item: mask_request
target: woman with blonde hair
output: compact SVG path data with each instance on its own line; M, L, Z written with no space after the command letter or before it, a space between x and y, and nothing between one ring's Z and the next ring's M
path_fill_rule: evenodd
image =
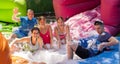
M38 23L39 23L38 27L40 30L40 36L42 37L44 45L44 48L48 49L53 47L52 44L53 41L52 30L50 25L46 23L46 18L44 16L40 16L38 19Z
M58 47L60 48L61 44L65 44L71 40L70 35L70 33L69 26L64 24L64 19L61 17L60 16L57 20L57 25L54 30L56 39L57 39L58 43Z

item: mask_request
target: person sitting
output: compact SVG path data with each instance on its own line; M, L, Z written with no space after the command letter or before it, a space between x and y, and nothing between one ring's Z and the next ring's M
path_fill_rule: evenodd
M70 31L69 33L70 29L69 31L69 26L65 25L64 22L63 18L61 17L60 16L57 20L57 26L54 28L55 36L58 42L58 46L60 49L61 45L62 44L66 44L67 40L71 39L70 38Z
M19 51L19 48L18 50L14 44L17 43L24 43L24 42L28 44L29 45L27 45L24 47L22 48L25 50L27 50L33 52L43 48L43 41L39 34L40 32L39 28L36 27L32 28L31 32L31 36L21 38L17 39L16 39L10 44L11 48L11 50L12 52L17 51ZM26 49L26 48L27 48L28 49Z
M116 38L112 36L108 33L104 31L104 24L103 23L99 21L95 21L94 26L95 26L95 30L97 31L99 35L96 42L95 43L93 42L91 46L88 48L82 47L84 46L77 44L79 43L75 44L67 45L67 55L68 59L73 59L73 52L75 52L79 57L83 59L97 55L103 51L105 50L103 49L110 47L108 46L112 46L118 43L119 42ZM83 42L88 44L90 43L87 42Z
M48 49L54 47L52 45L53 39L51 26L46 23L46 18L44 16L40 16L38 19L39 24L38 27L40 30L40 36L42 37L44 45L44 48Z
M8 42L5 38L1 33L0 31L0 64L12 64L12 59L11 59L9 47Z
M27 16L23 17L17 17L19 13L18 10L18 8L16 8L13 10L13 14L12 19L15 21L20 22L20 26L17 30L13 31L13 33L9 38L8 40L11 42L12 40L16 38L20 38L28 36L29 31L37 24L37 21L35 17L34 19L34 11L30 9L28 9L27 14Z

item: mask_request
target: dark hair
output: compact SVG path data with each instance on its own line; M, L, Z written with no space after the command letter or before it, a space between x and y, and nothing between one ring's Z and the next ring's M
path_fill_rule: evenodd
M59 17L55 20L59 21L57 20L62 19L64 21L63 17Z
M38 30L39 34L40 32L40 31L38 27L34 27L31 29L31 33L33 33L34 30Z
M39 22L41 19L46 19L46 17L44 16L39 16L38 19Z
M96 21L95 20L94 25L99 25L103 26L104 24L100 21Z

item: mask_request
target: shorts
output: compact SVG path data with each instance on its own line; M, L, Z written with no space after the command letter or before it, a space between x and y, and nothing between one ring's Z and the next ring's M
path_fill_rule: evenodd
M83 48L83 47L78 45L77 50L75 52L80 58L84 59L89 57L89 53L90 53L88 49Z
M17 35L17 38L20 38L28 36L28 35L22 32L18 29L13 32L13 33Z

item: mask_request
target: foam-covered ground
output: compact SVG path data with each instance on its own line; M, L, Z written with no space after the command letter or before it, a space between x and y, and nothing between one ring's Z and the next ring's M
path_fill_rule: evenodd
M119 51L120 47L118 43L117 45L111 46L111 49L109 51L105 51L102 53L96 56L85 59L81 59L75 55L74 54L74 59L72 60L67 60L66 47L66 45L62 45L61 49L57 50L59 49L42 50L39 50L33 53L26 51L22 51L16 52L12 55L17 56L19 56L24 58L30 61L31 62L44 62L48 64L119 64L119 59L120 61L119 54L120 56ZM120 41L120 37L116 37L119 39Z
M58 49L43 50L39 50L33 53L27 51L23 51L15 52L13 54L14 56L18 56L26 59L30 61L28 62L39 62L37 63L41 62L45 62L47 64L67 64L65 63L70 64L76 64L79 62L76 60L67 60L66 49L66 45L63 45L61 49L57 50ZM68 61L69 61L69 62L68 63Z

